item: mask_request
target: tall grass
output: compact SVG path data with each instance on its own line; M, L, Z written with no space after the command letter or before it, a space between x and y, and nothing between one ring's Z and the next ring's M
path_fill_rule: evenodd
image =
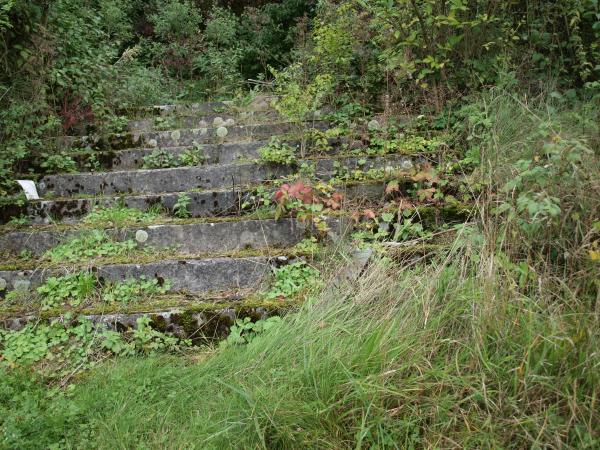
M575 297L557 305L549 293L541 292L535 297L525 296L514 289L492 255L456 253L426 268L402 270L386 261L376 262L356 286L346 286L305 306L297 313L286 317L281 326L243 347L221 349L197 364L171 358L110 362L81 382L72 394L73 401L92 434L94 448L135 448L141 441L149 448L525 448L595 448L599 443L599 317Z

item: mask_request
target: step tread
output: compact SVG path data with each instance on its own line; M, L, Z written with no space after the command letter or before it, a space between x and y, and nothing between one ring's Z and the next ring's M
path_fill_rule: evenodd
M128 279L138 279L143 276L148 279L169 280L172 286L172 291L202 292L250 287L258 287L270 272L274 263L289 261L291 256L285 256L285 252L270 251L262 255L197 257L183 255L167 257L153 261L143 261L138 258L127 262L99 264L86 264L87 268L93 269L96 274L106 280L121 281ZM6 282L7 290L36 288L50 277L87 269L83 266L61 264L55 267L17 268L10 270L0 270L0 277Z
M103 230L117 240L136 239L136 234L140 231L146 232L146 240L142 246L158 249L169 248L179 244L189 253L212 252L221 251L225 252L253 248L293 246L303 238L306 230L305 225L291 219L246 220L241 217L236 220L209 222L173 223L133 225L117 229L108 227ZM91 232L95 228L62 227L62 230L33 230L13 231L0 235L0 250L15 254L27 250L38 256L68 240Z
M221 189L257 183L292 174L296 170L292 167L255 162L249 163L234 163L205 166L194 166L158 169L149 169L52 175L44 176L37 187L42 195L51 192L60 197L69 197L76 193L101 194L131 194L138 193L179 192L193 190ZM313 163L316 167L317 176L329 177L333 174L335 162L351 169L359 169L383 168L391 164L397 164L401 167L411 169L417 161L424 160L423 154L411 155L363 156L315 157L302 159L299 163Z

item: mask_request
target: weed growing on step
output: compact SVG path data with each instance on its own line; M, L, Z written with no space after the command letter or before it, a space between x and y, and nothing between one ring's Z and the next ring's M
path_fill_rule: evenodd
M176 167L179 165L177 159L171 152L161 149L157 149L150 154L143 157L143 169L155 169Z
M133 240L116 241L109 237L106 232L98 230L93 230L72 239L45 252L43 258L49 260L54 263L63 262L77 262L86 259L91 259L101 257L109 257L120 256L132 252L138 248L137 243Z
M121 228L127 225L138 224L148 224L153 222L160 218L162 212L157 208L149 208L146 212L135 208L129 208L120 203L110 207L95 206L91 212L82 219L83 223L93 226L108 226Z
M77 171L77 166L75 160L65 152L51 154L49 153L42 153L42 160L40 167L47 173L69 173Z
M204 152L203 146L200 144L194 141L193 146L187 149L182 153L178 157L179 161L179 165L184 166L196 166L200 165L205 164L208 159Z
M150 280L143 276L138 279L130 279L123 282L110 282L103 287L101 294L103 301L110 303L120 303L125 305L134 302L142 300L146 300L154 296L167 293L171 288L171 283L167 281L160 285L158 279L154 278Z
M41 297L42 310L52 309L67 304L74 307L78 306L85 300L92 295L96 287L96 278L92 273L86 272L81 272L60 277L49 277L44 284L37 288L37 292Z
M299 261L274 270L274 283L270 289L266 294L266 299L291 298L299 294L304 291L316 289L320 285L319 280L320 272L303 261Z
M25 227L29 225L30 221L29 217L28 217L24 215L20 215L12 218L7 222L7 226L16 229Z
M177 352L190 345L189 341L180 339L160 332L150 327L150 320L146 315L139 318L135 329L122 333L110 331L103 325L94 326L90 320L82 318L70 323L71 318L66 316L66 323L58 322L29 324L20 331L9 331L0 329L0 371L4 372L2 379L16 369L34 370L51 380L55 380L63 385L79 372L91 368L99 361L111 355L132 356L137 354L150 355L168 352Z
M272 137L268 145L261 147L258 151L260 157L260 161L265 163L292 166L296 165L297 162L296 155L297 150L285 142L282 143L278 138Z
M187 149L177 156L167 150L161 149L154 150L150 155L144 156L142 169L152 169L169 168L187 166L197 166L203 164L208 160L204 153L203 148L200 144L194 143L193 147Z
M36 290L41 299L42 309L46 310L66 306L76 307L80 306L85 302L91 302L98 298L107 303L119 303L123 305L149 299L155 296L164 294L170 291L172 283L168 280L161 284L156 277L150 280L143 276L138 279L129 279L125 281L111 282L101 285L93 272L83 271L59 277L50 277Z
M274 316L266 319L261 319L253 322L250 317L246 317L243 319L236 319L235 323L232 327L231 325L229 334L225 340L220 342L221 347L235 346L249 344L256 338L262 334L267 332L275 327L280 326L282 319L278 316Z
M191 213L189 210L189 206L191 202L191 199L189 195L185 193L180 193L177 198L175 205L173 207L173 215L178 218L183 219L191 217Z
M295 250L302 254L311 257L309 258L313 258L324 248L318 241L316 237L312 236L309 238L305 239L298 243L294 246L294 250Z

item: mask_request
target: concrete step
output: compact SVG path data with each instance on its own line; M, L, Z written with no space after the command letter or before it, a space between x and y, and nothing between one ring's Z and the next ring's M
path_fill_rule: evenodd
M257 289L271 271L274 264L288 262L288 256L271 257L267 256L248 256L238 258L230 257L171 259L140 263L127 263L98 265L91 268L100 280L109 281L122 281L144 277L149 280L157 279L161 284L168 280L171 285L171 292L208 293L206 292L250 288ZM7 291L34 289L44 283L47 278L54 276L59 276L85 269L68 265L63 267L13 270L0 270L0 278L7 287Z
M23 215L27 216L33 224L38 224L50 223L56 221L71 223L77 222L81 217L89 213L96 206L110 207L121 203L125 206L145 211L152 207L160 205L163 210L172 211L180 192L167 193L131 195L123 196L89 197L85 198L32 201L18 209L14 208L6 210L2 218L5 223L12 217ZM191 199L188 207L191 217L214 217L243 214L241 207L244 201L252 191L252 187L244 187L240 186L233 189L215 190L196 192L183 192ZM344 198L358 201L383 199L384 191L384 185L381 181L372 183L358 183L341 186L337 189L344 194Z
M254 184L291 175L297 170L293 167L267 164L243 163L206 166L183 167L164 169L50 175L43 178L38 185L39 195L46 196L50 193L58 197L71 197L75 195L100 195L180 192L193 190L222 189ZM350 170L360 169L365 170L389 167L411 169L416 164L425 160L423 156L414 156L393 155L384 157L306 158L303 162L314 165L317 178L330 179L340 167Z
M247 249L275 248L293 246L305 237L306 225L291 219L271 220L234 220L211 222L201 222L182 224L163 224L121 229L107 229L106 233L117 241L136 239L136 232L145 231L148 239L140 245L154 249L178 248L188 254L223 252L229 252ZM41 255L46 251L60 244L90 231L69 227L65 229L53 231L17 231L0 235L0 253L4 252L16 255L25 250L35 255Z
M85 166L90 157L95 157L103 170L130 170L142 168L144 164L144 158L151 155L159 150L166 153L174 158L178 158L183 153L196 147L184 146L177 147L153 148L138 148L118 151L98 152L83 152L74 156L82 172L88 171ZM257 141L216 144L205 144L200 146L200 152L206 159L204 164L224 164L251 160L259 158L259 149L269 144L270 140L259 140ZM343 139L329 139L332 147L332 154L338 152L343 141ZM300 142L296 140L282 141L295 148L300 148ZM307 151L311 151L310 146Z
M217 127L224 122L226 127L230 127L236 125L255 125L270 122L278 122L283 120L275 111L253 112L255 111L238 111L240 112L210 113L187 113L184 115L161 116L150 118L134 119L129 121L127 127L127 131L149 131L170 128L212 128Z
M136 108L127 108L116 111L119 115L123 115L137 117L147 117L166 116L176 114L195 114L218 113L228 111L235 106L233 101L213 101L211 102L202 102L192 103L172 104L158 105Z
M94 135L81 137L65 136L58 140L59 145L78 148L91 148L99 150L120 150L139 147L161 148L166 147L189 146L196 144L218 143L270 138L272 136L298 132L298 125L288 122L278 122L253 125L242 125L227 127L227 136L219 137L217 133L218 128L210 127L205 128L179 129L163 131L148 131L120 133L108 136L98 136ZM327 128L327 122L320 121L310 123L310 127L322 130Z
M196 345L222 339L228 335L230 327L234 324L236 319L249 317L254 320L265 319L272 316L283 314L298 304L294 301L271 301L254 298L250 292L242 291L234 294L228 293L222 296L158 296L150 302L113 306L106 304L78 309L76 316L85 318L97 326L103 326L112 331L125 332L136 328L136 323L139 318L146 316L151 319L150 325L159 331L172 333L178 337L192 339ZM17 331L25 327L28 323L43 320L56 320L64 323L66 312L75 312L69 309L44 311L15 307L0 312L0 328Z

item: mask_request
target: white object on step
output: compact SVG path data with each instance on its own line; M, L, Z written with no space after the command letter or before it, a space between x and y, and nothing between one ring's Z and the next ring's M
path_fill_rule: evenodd
M27 199L30 200L35 200L39 199L39 197L34 181L28 180L17 180L17 181L24 191Z

